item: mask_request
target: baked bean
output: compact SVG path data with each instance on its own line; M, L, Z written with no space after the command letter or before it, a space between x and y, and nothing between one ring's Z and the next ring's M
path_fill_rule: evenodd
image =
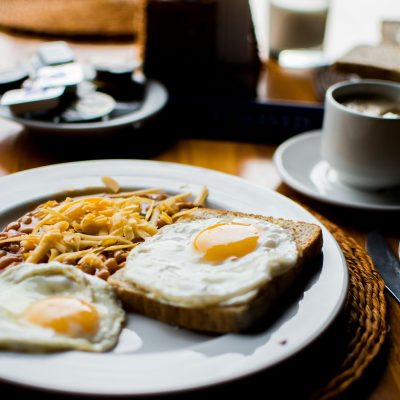
M23 227L25 228L21 228L20 231L21 233L28 234L32 233L33 229L32 227Z
M163 220L158 220L157 223L157 227L160 228L161 228L166 225L166 222Z
M126 261L122 262L119 264L119 269L124 268L126 265Z
M9 246L9 250L13 253L18 253L20 249L20 245L17 243L11 243Z
M8 237L8 233L4 232L0 232L0 239L3 239Z
M99 253L98 258L100 258L100 260L104 263L107 259L107 258L104 254L100 254Z
M117 265L115 268L109 269L110 275L114 274L116 272L121 268L120 265Z
M8 266L12 263L17 262L21 262L23 261L21 256L13 255L7 255L0 258L0 269L2 269Z
M28 225L32 223L32 218L30 216L26 215L27 216L22 217L21 222L24 224Z
M102 279L107 280L107 279L110 275L109 271L106 269L100 269L102 270L97 270L96 272L96 276Z
M104 266L111 274L115 272L118 268L118 264L115 258L109 258L104 264Z
M6 228L6 232L7 231L13 230L18 231L20 227L20 223L18 221L14 221L14 222L9 223Z
M0 249L0 258L6 255L8 253L4 250Z
M119 250L114 252L114 257L118 264L126 260L127 255L123 250Z
M179 210L190 209L195 207L195 204L191 203L193 202L189 202L183 201L185 202L178 202L177 201L176 206Z
M85 263L81 265L81 267L82 271L91 275L94 275L96 272L96 267L94 265L90 265L90 264Z

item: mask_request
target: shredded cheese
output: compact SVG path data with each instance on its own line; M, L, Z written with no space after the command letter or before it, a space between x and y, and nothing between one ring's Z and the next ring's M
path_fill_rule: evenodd
M38 221L35 225L32 233L10 237L0 240L0 244L20 241L24 250L23 257L28 262L37 263L51 261L56 261L72 263L80 267L84 265L100 268L104 260L99 257L102 253L115 252L120 250L128 251L147 238L157 233L158 227L172 223L179 217L198 209L187 200L192 193L183 193L168 197L156 188L113 194L106 194L76 198L68 198L61 202L51 200L39 206L33 213L33 217ZM114 192L120 190L118 183L108 177L103 177L104 184ZM205 187L196 199L196 206L203 204L208 194Z
M102 179L102 181L106 187L115 193L118 193L120 189L120 186L116 180L111 177L107 176L103 176Z

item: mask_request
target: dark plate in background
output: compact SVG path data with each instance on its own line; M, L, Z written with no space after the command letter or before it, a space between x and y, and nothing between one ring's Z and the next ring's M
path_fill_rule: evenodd
M113 113L108 120L95 122L69 123L59 123L15 116L9 111L8 107L0 107L0 116L14 121L21 124L30 131L38 131L53 135L66 135L99 134L110 133L114 131L132 126L136 127L144 121L156 115L166 104L168 100L168 92L164 85L157 81L153 80L149 80L146 86L144 98L140 106L136 103L131 104L127 103L124 112Z

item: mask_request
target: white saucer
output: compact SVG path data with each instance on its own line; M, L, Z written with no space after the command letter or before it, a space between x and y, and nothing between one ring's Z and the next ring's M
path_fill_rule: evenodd
M366 191L352 188L339 181L336 172L330 168L329 164L321 159L320 150L320 146L321 130L316 130L293 137L281 144L276 151L274 157L274 162L279 174L284 182L296 190L312 198L325 202L337 205L368 210L383 210L400 211L400 187L392 190L376 191Z

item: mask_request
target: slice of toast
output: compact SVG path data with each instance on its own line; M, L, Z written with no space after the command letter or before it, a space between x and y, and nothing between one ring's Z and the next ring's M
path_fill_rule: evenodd
M222 214L238 217L261 219L276 224L289 231L297 245L298 257L296 265L284 273L275 277L259 288L255 296L241 303L232 305L221 305L203 308L187 308L160 302L145 291L124 279L124 269L119 271L110 277L108 281L116 290L125 308L130 311L136 312L167 323L181 327L196 330L223 333L243 331L248 328L278 305L278 301L296 282L301 274L306 271L309 264L320 255L322 248L322 232L320 227L314 224L241 213L206 209L200 209L181 218L178 222L199 219L212 218Z
M400 53L398 45L387 43L383 43L376 46L368 45L360 45L355 47L336 61L334 65L335 69L343 72L354 73L363 78L383 79L388 80L400 81Z

